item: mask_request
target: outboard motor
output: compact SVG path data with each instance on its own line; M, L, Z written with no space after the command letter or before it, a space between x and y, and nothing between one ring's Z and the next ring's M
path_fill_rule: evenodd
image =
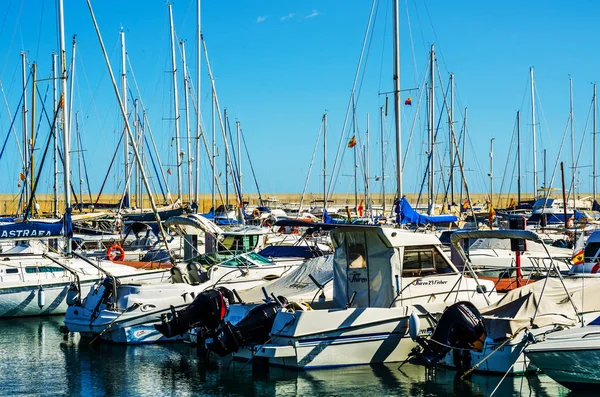
M271 301L255 307L236 325L227 322L222 325L216 337L211 340L207 340L207 348L220 356L225 356L231 353L236 352L243 346L252 343L264 343L268 340L276 315L281 307L287 305L287 299L278 296L278 302Z
M486 336L486 330L482 315L472 303L466 302L458 302L445 309L430 339L419 336L415 339L421 347L415 347L411 353L412 356L415 356L428 366L434 365L442 359L452 348L467 349L479 352L482 350L484 340Z
M183 335L191 328L195 326L202 327L212 330L216 330L220 322L225 316L229 304L234 302L234 293L225 287L217 287L217 288L204 291L197 296L189 306L176 312L173 307L171 317L168 321L164 321L160 324L155 324L154 327L162 334L166 337L170 338L176 335Z

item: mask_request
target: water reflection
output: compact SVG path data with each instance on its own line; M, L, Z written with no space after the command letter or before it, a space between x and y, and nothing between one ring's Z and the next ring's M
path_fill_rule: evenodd
M13 319L0 321L0 371L3 375L0 384L0 395L64 395L115 396L198 395L225 396L304 396L325 395L348 396L415 396L452 395L461 397L490 395L502 377L473 374L469 379L461 380L454 371L444 369L428 370L422 367L407 364L398 369L398 364L353 367L318 371L296 371L277 368L257 369L246 363L227 360L216 360L206 367L199 365L194 348L185 344L172 344L137 346L98 344L92 345L75 337L64 338L58 331L62 317L40 319ZM569 392L545 376L505 378L495 395L565 396Z

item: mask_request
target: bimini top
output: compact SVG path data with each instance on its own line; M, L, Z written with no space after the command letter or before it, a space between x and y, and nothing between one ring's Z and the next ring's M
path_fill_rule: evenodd
M393 248L411 246L421 246L442 245L439 239L436 235L427 233L418 233L406 230L393 228L394 227L368 226L347 226L345 227L336 228L332 230L332 239L335 241L337 235L348 233L354 233L362 231L371 233L376 230L378 236L388 248Z
M460 230L453 232L450 238L452 245L457 246L458 242L463 239L495 238L502 239L523 239L538 242L542 242L542 241L538 234L532 231L526 230L515 230L506 229L502 230Z

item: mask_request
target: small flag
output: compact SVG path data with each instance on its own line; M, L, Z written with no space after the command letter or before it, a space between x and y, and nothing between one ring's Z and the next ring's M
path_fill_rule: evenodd
M354 135L350 140L348 144L348 148L352 148L356 146L357 143L356 138Z
M21 181L25 181L26 180L26 176L22 173L21 174L20 172L19 177Z
M462 208L463 212L467 211L469 208L469 201L467 200L463 203Z
M172 173L170 167L167 171L167 174L171 175Z
M412 98L410 96L405 100L404 104L408 106L412 106Z
M64 94L65 93L61 94L58 106L60 110L61 109L64 108Z
M584 263L584 249L579 250L581 251L576 252L573 256L571 260L572 261L574 265L579 265Z
M358 207L357 208L358 215L362 217L363 216L364 208L363 203L364 205L364 200L361 200L361 201Z

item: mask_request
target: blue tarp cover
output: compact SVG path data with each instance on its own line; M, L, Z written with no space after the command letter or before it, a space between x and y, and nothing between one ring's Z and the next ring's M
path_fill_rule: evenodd
M288 246L283 245L279 246L271 246L267 247L259 252L260 256L268 257L281 258L288 257L313 258L319 256L323 256L323 253L319 250L305 245L303 246Z
M451 215L428 216L420 214L415 211L408 202L404 196L400 201L401 202L396 201L396 205L397 223L405 224L422 225L428 224L451 223L458 220L457 216Z

